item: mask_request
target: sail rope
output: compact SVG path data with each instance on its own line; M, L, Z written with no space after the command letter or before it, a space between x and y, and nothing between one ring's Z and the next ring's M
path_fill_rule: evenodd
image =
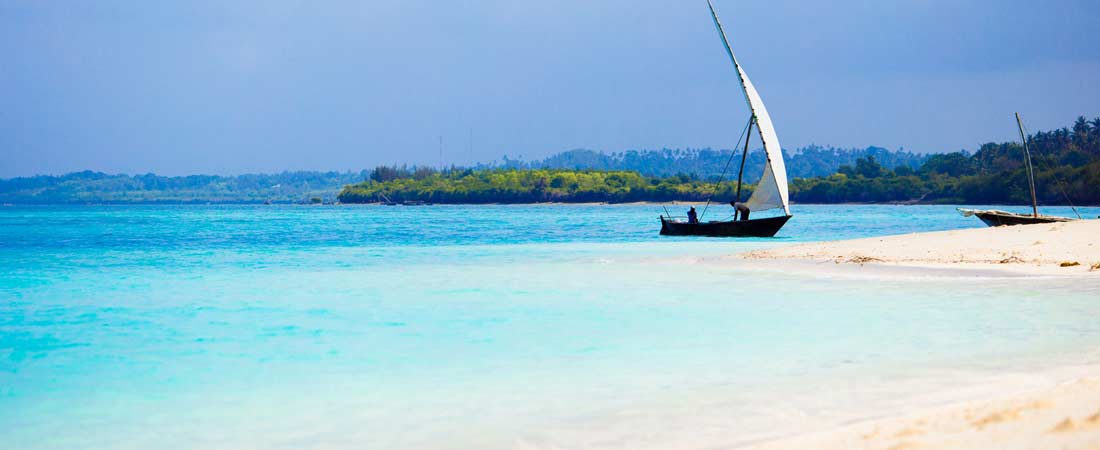
M1077 209L1068 195L1063 183L1061 179L1052 167L1053 163L1048 167L1046 160L1046 155L1037 148L1035 152L1041 157L1035 158L1044 166L1043 170L1049 170L1059 189L1065 199L1078 219L1082 219L1082 217ZM1025 138L1030 138L1030 135L1027 131L1026 126L1022 126L1025 132Z
M726 172L727 172L732 161L737 152L736 150L741 146L742 139L746 139L746 133L753 120L751 116L748 122L740 134L737 143L731 151L730 157L727 161L721 175L718 179L708 195L706 204L703 211L699 216L699 221L702 221L711 202L713 196L724 179Z

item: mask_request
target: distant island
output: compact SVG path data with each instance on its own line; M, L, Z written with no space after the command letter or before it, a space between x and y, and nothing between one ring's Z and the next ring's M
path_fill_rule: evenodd
M386 200L448 203L621 202L650 201L699 201L711 197L722 202L734 198L735 183L727 179L718 184L718 174L680 171L674 175L668 175L678 168L721 168L730 153L702 151L674 153L662 152L620 154L602 158L575 152L548 158L540 166L516 164L507 168L434 170L429 168L377 167L366 181L345 188L338 197L342 203L366 203ZM1030 203L1020 143L988 143L972 154L964 151L923 156L872 148L858 156L855 151L808 149L787 157L791 177L790 194L792 201L804 203L889 202L976 204L1023 204ZM1081 116L1072 127L1031 135L1039 201L1044 204L1065 204L1069 200L1078 204L1100 205L1100 117L1090 121ZM836 164L835 174L803 176L846 156L855 156L853 163ZM757 151L747 164L746 173L755 176L760 172L762 153ZM621 170L626 166L641 166L642 170ZM747 185L742 195L747 198L753 187ZM583 157L593 158L585 166Z
M115 175L87 171L58 176L34 176L0 180L0 204L156 204L369 203L389 200L443 203L629 202L642 201L700 201L712 196L718 202L733 198L735 173L717 182L731 150L693 149L639 150L607 154L579 148L534 161L505 158L497 163L441 169L411 166L383 166L356 172L318 172L306 171L228 176L200 175L169 177L154 175ZM890 202L985 204L1022 204L1029 203L1020 143L986 143L974 152L923 154L873 147L854 149L811 146L786 154L792 201L801 203ZM1100 204L1100 117L1090 121L1081 116L1072 126L1031 135L1041 204L1065 204L1067 197L1077 204ZM762 151L750 152L744 173L753 182L764 164ZM742 196L751 194L752 185L746 184Z
M363 181L370 172L323 172L301 171L272 174L249 174L233 176L197 175L170 177L151 174L137 175L107 174L99 172L85 171L58 176L43 175L0 180L0 203L21 204L203 204L211 203L244 204L283 203L281 204L335 202L337 193L343 186Z

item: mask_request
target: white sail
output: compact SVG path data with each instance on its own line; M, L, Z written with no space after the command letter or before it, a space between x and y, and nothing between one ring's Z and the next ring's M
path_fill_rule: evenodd
M790 215L789 207L787 175L780 145L770 117L762 100L733 53L721 23L710 0L707 0L713 19L729 56L738 74L749 107L755 119L755 124L761 138L767 157L767 163L761 178L746 205L752 211L758 211L782 208L785 214Z

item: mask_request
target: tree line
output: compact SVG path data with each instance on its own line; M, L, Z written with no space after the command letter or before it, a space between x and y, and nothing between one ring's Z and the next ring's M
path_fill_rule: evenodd
M493 168L436 170L423 168L381 166L373 170L366 181L346 187L337 198L343 203L362 203L389 200L453 203L614 202L647 201L697 201L709 198L727 202L734 197L735 183L728 181L717 183L717 175L702 177L696 172L669 175L620 170L595 170L588 168L533 168L519 164ZM983 144L974 154L964 151L923 156L919 165L895 152L859 155L851 164L840 164L834 173L826 176L792 177L790 191L792 201L805 203L900 202L977 204L1025 204L1030 202L1022 145L1016 142ZM1040 132L1028 137L1036 172L1037 197L1042 204L1100 204L1100 117L1089 121L1081 117L1069 128ZM702 151L687 152L689 161L718 157ZM613 157L625 162L641 155L621 154ZM567 158L590 158L594 156L574 151ZM801 152L808 155L829 154L819 148ZM746 169L746 174L755 176L763 170L759 167ZM883 164L878 158L885 153L894 165ZM745 185L742 197L748 198L752 185ZM667 153L647 158L662 162ZM713 162L724 164L729 154Z
M720 177L722 169L731 157L739 159L742 153L738 150L691 149L666 149L656 150L633 150L611 153L604 153L582 149L570 150L543 159L528 162L505 157L496 164L477 167L483 169L501 168L508 169L562 169L618 171L632 171L651 176L668 177L683 173L690 174L706 179ZM879 163L891 169L900 166L919 167L929 156L901 150L889 150L881 147L851 148L825 147L813 145L790 152L783 150L789 177L808 177L827 176L836 172L840 166L853 163L860 158L874 157ZM766 163L766 158L762 149L751 150L745 164L746 173L761 173Z
M392 168L379 168L373 172L369 181L346 187L337 197L344 203L369 203L389 200L394 202L413 201L478 204L491 203L592 202L611 202L704 200L713 194L717 198L732 198L735 194L735 182L714 183L686 174L667 177L646 176L633 171L617 171L550 169L514 169L510 168L449 170L439 171L421 169L417 172L398 173ZM746 187L742 194L746 198L751 191Z
M340 201L351 203L380 201L381 193L395 201L409 200L470 203L505 202L600 202L702 200L710 196L723 201L732 198L736 174L725 173L725 182L715 185L727 161L741 153L704 149L664 149L605 154L586 150L569 151L536 161L526 162L506 158L498 163L467 168L438 169L413 166L383 166L356 172L322 172L306 171L228 176L200 175L169 177L152 174L130 175L86 171L57 176L41 175L0 180L0 203L38 204L95 203L308 203ZM983 144L977 151L922 155L879 148L847 149L811 146L786 155L792 201L807 203L870 202L908 202L986 204L1024 204L1029 202L1022 146L1017 142ZM1064 204L1068 200L1080 204L1100 204L1100 117L1088 121L1082 116L1070 127L1035 133L1029 137L1035 163L1039 202L1046 204ZM750 151L746 166L745 199L765 164L763 151Z
M932 155L916 170L903 167L887 169L872 158L861 158L853 165L844 165L832 176L794 179L791 188L793 200L809 203L867 202L910 202L972 204L1029 204L1030 200L1023 145L1017 142L1004 143L986 143L972 154L964 151ZM1037 198L1040 204L1100 204L1100 116L1091 121L1079 116L1072 128L1038 132L1029 137L1029 146L1033 160Z

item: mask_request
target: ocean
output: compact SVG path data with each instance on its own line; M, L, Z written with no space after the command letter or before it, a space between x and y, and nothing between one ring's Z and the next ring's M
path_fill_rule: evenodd
M727 447L964 398L996 379L1100 360L1100 281L1082 278L1001 276L924 271L898 276L858 270L824 271L793 264L714 263L724 255L776 245L983 226L977 219L960 217L951 206L794 205L794 217L775 239L668 238L658 236L660 205L415 206L0 206L0 449L319 448L331 449L682 448ZM725 219L731 208L713 204L704 219ZM1044 208L1045 213L1070 215L1068 208ZM1084 208L1081 214L1096 218L1100 208Z

